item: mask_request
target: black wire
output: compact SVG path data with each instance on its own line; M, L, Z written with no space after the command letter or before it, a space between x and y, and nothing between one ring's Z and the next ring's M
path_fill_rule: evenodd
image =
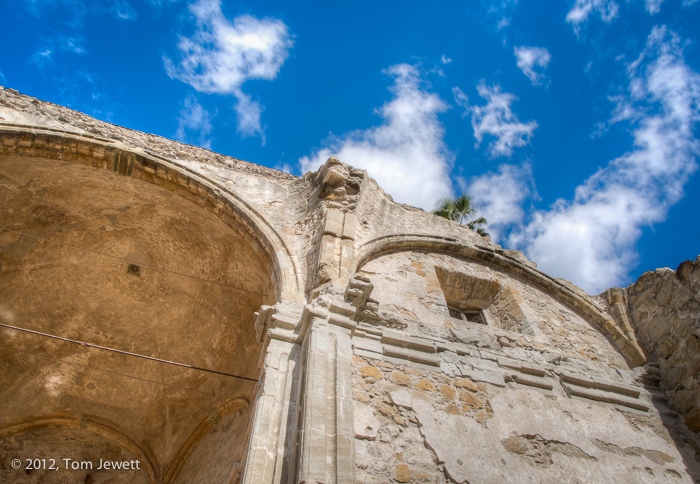
M255 382L259 381L256 379L246 377L219 371L171 361L149 356L142 355L112 348L97 345L81 341L74 340L36 331L28 329L0 323L0 326L46 337L72 343L84 346L113 352L159 362L187 368L240 379Z
M47 356L27 351L0 345L0 349L3 349L25 354L74 366L87 369L116 375L146 382L153 383L173 388L199 393L213 397L215 397L215 394L192 389L185 387L181 387L153 380L146 379L113 371L92 367Z

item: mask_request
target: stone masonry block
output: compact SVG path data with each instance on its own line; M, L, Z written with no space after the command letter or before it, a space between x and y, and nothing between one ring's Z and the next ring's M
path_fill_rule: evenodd
M344 220L342 233L342 237L349 239L354 240L357 220L356 214L352 213L347 213Z
M325 217L323 231L324 234L329 234L338 237L342 236L343 230L343 226L344 214L340 210L334 209L327 209Z

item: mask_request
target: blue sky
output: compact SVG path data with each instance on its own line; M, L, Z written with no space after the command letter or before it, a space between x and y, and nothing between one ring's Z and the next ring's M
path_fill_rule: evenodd
M395 200L431 210L439 198L467 191L490 222L488 230L503 247L522 250L545 272L571 280L593 294L613 285L627 285L648 269L677 265L700 254L700 178L698 174L700 98L700 0L576 0L538 3L530 0L415 2L247 2L143 0L4 0L0 22L0 84L122 126L173 138L252 162L298 174L315 169L331 155L368 171Z

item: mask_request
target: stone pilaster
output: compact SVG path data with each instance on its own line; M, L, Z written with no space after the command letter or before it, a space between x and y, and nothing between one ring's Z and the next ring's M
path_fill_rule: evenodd
M351 338L356 325L354 318L356 309L349 303L325 295L313 305L307 305L301 313L296 306L282 304L261 308L256 320L257 336L265 342L258 392L254 406L255 410L243 483L354 483L354 441L351 362L352 355Z
M333 300L328 311L319 307L312 308L307 306L304 322L308 325L304 343L305 359L303 397L299 439L300 447L298 482L309 483L355 483L353 413L351 361L351 336L356 324L353 320L355 308L345 302Z
M329 281L340 286L345 286L350 279L354 252L354 243L357 220L355 213L345 213L336 209L328 209L326 212L321 236L317 284L322 284Z
M246 465L242 482L246 484L273 483L292 483L295 469L295 459L293 445L297 418L296 403L298 399L299 362L301 354L301 348L294 333L299 317L293 306L286 306L282 304L274 307L263 306L257 316L256 323L257 337L265 342L257 393L254 408L254 417L251 430Z

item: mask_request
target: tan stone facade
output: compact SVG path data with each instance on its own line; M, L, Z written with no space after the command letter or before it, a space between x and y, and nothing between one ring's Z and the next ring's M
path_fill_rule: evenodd
M338 483L433 482L438 483L699 482L700 462L700 260L646 274L628 288L614 288L594 298L568 282L545 275L519 252L506 250L459 225L393 201L366 173L332 158L318 171L299 178L204 150L100 122L79 113L0 88L0 433L0 481L16 483ZM96 469L100 461L140 463L138 469ZM55 461L56 470L46 470L40 459Z

